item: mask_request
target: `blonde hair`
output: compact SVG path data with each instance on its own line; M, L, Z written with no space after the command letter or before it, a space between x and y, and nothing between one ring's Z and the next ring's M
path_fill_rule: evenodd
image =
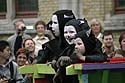
M94 25L97 21L99 23L100 27L100 32L103 32L103 24L101 20L99 19L93 18L90 22L90 24L91 28L93 24Z

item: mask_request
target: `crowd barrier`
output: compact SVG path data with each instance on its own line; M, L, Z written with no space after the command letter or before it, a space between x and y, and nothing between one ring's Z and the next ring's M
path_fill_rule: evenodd
M78 75L79 83L125 83L125 62L113 62L115 61L111 62L97 63L87 63L73 64L69 66L66 67L66 75ZM33 83L48 83L48 81L46 77L47 74L55 74L54 70L52 69L50 65L49 66L46 64L35 64L33 65L27 65L20 68L19 69L20 74L27 74L32 73L33 75Z

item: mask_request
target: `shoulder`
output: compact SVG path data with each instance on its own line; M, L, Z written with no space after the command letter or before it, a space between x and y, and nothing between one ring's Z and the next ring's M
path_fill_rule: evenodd
M16 34L12 35L6 40L9 41L10 41L14 39L15 37L16 39L16 35L14 35Z
M23 36L26 38L33 38L31 36L25 33Z
M18 64L16 62L12 61L9 63L12 63L14 67L18 67Z

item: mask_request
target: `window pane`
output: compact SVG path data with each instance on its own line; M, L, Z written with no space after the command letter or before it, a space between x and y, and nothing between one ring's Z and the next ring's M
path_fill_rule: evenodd
M125 7L125 0L118 0L118 7Z
M6 2L6 0L0 0L0 13L5 12L7 11Z
M18 4L17 2L18 6L17 12L18 11L19 12L32 11L37 11L38 9L38 0L18 0Z

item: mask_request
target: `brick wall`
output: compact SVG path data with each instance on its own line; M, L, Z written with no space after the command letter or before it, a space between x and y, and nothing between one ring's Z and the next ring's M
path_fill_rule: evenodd
M105 14L107 14L111 12L112 10L113 5L112 0L82 0L83 4L83 13L85 17L89 20L91 20L93 18L101 18L99 19L104 20L105 16Z
M46 22L50 21L51 19L52 13L54 13L57 9L58 11L58 0L39 0L38 4L39 2L39 17Z

